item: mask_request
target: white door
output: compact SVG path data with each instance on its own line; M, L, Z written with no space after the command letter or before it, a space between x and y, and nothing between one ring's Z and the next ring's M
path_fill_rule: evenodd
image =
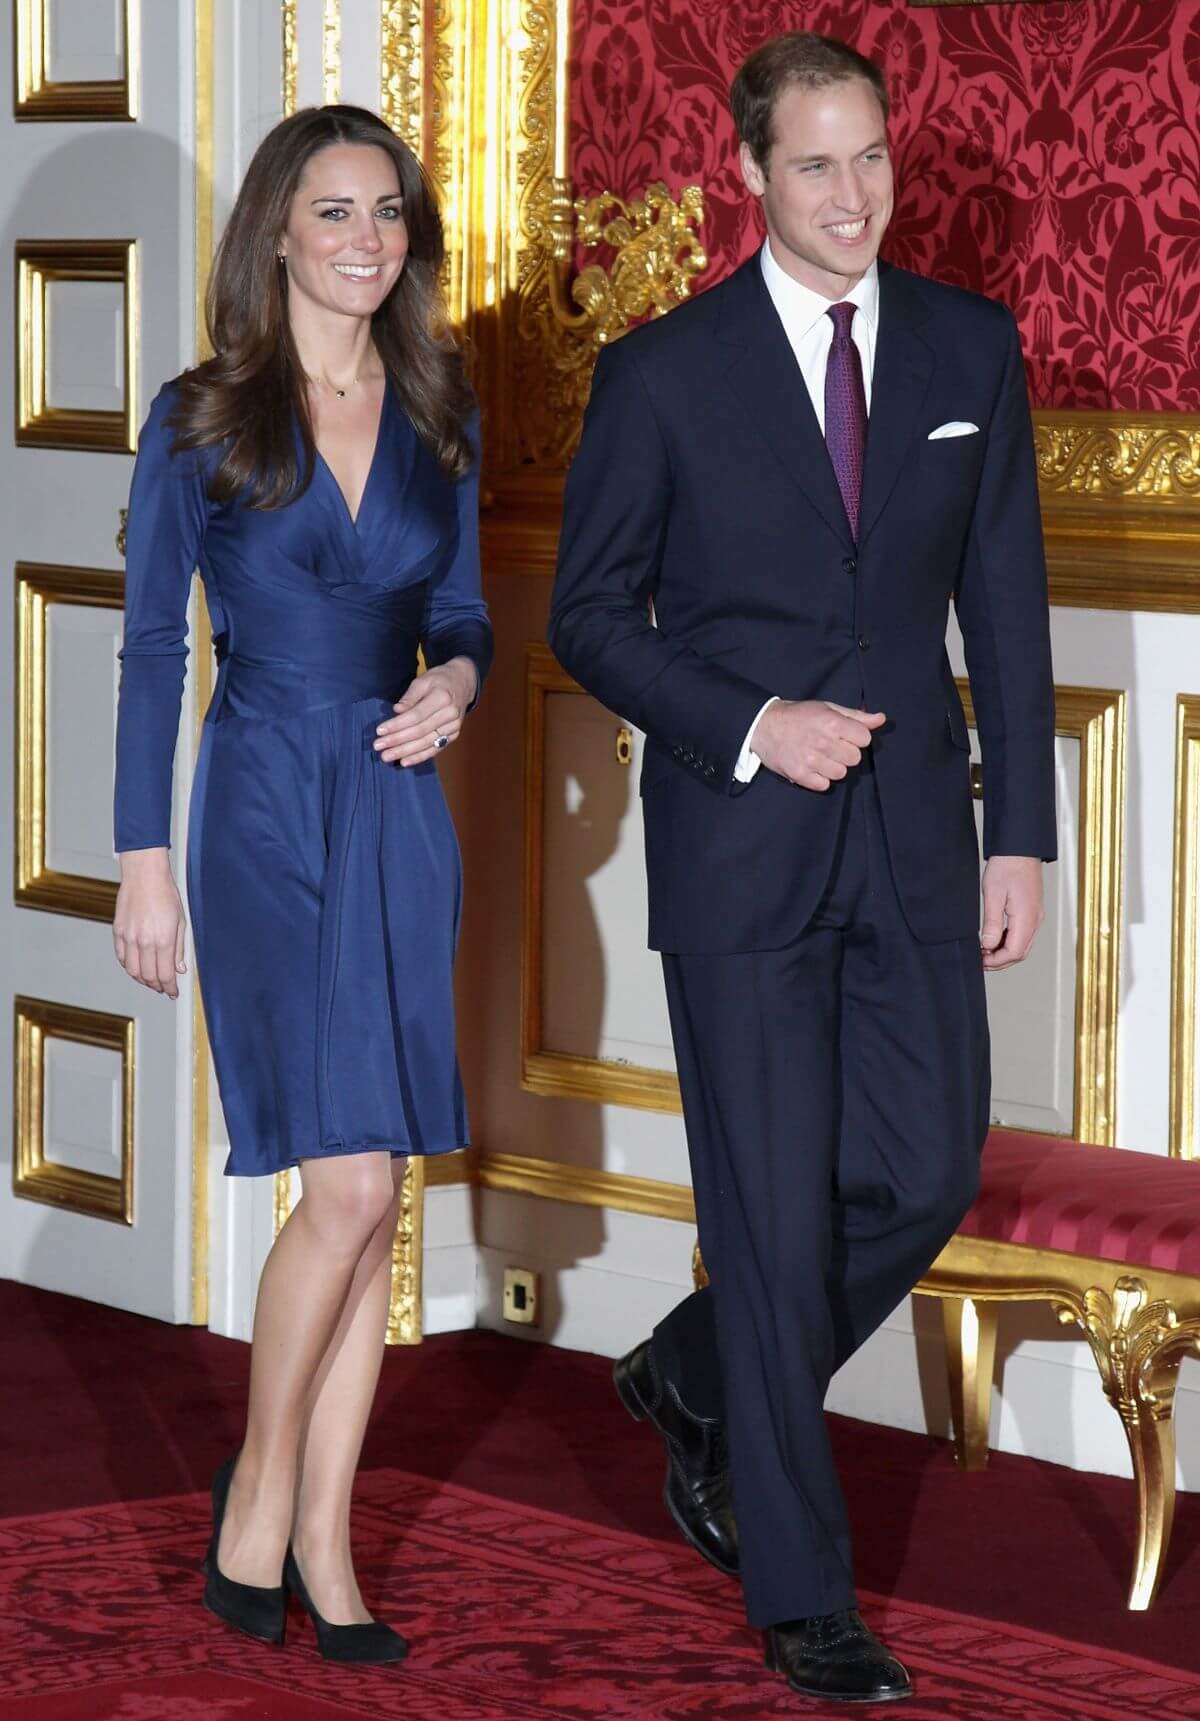
M0 849L14 860L11 884L0 893L0 1116L11 1119L12 1176L0 1176L0 1275L168 1319L187 1320L191 1308L192 982L176 1004L133 984L115 964L109 927L117 868L111 845L111 791L122 563L115 539L132 472L131 440L158 385L195 358L194 5L141 0L13 0L18 31L0 30L0 89L18 92L1 116L5 170L0 187L0 275L23 311L15 347L3 342L0 393L11 403L0 439L3 576L14 588L0 604L0 760L17 762L15 778L5 768ZM176 775L175 855L179 854L195 717L188 689ZM3 327L14 329L18 306L0 309Z

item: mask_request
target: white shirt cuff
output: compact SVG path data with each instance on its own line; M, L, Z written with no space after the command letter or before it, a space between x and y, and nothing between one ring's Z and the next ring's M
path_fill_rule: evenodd
M778 696L773 696L762 707L756 716L745 738L733 773L735 781L743 784L752 781L760 767L761 761L752 751L753 738L763 715L770 706L778 701Z

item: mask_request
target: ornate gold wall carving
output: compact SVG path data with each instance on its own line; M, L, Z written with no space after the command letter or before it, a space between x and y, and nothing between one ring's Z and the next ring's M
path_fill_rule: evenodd
M425 0L381 0L381 115L416 154L423 155L424 139L422 126L425 58L422 24Z
M296 0L281 0L282 74L282 116L287 117L296 112L297 105L298 50Z
M341 0L324 0L322 32L322 94L324 104L337 104L341 99Z
M1112 412L1036 412L1035 429L1052 602L1064 606L1200 613L1200 415L1175 414L1131 415Z

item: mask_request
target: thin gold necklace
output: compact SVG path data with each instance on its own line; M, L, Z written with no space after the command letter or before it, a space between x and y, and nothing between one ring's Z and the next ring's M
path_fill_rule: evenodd
M345 398L348 389L357 385L360 379L357 374L345 387L339 387L323 376L318 377L308 376L309 381L314 383L321 382L340 399Z

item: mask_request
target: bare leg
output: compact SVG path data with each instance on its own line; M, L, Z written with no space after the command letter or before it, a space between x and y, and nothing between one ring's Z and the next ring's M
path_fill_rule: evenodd
M395 1198L388 1154L371 1152L334 1159L305 1161L301 1167L303 1195L276 1240L263 1269L256 1305L246 1434L230 1491L218 1556L221 1572L235 1581L265 1587L278 1586L293 1517L301 1441L312 1386L337 1325L361 1259Z
M331 1624L352 1624L368 1621L372 1617L363 1603L353 1571L350 1530L351 1492L384 1352L391 1283L391 1253L407 1160L395 1159L393 1165L394 1199L359 1261L341 1316L310 1393L308 1418L301 1446L301 1469L292 1539L297 1563L317 1609Z

